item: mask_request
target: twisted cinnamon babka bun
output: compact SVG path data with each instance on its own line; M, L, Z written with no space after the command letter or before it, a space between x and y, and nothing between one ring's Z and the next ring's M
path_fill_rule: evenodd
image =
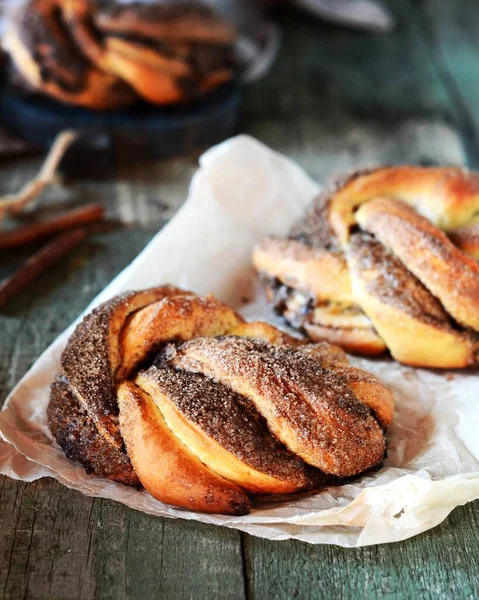
M477 261L479 214L479 175L455 168L391 167L362 171L337 179L315 201L307 216L295 226L287 239L267 238L254 249L253 263L266 282L268 295L275 308L292 325L303 331L313 339L334 342L348 350L362 354L377 355L389 349L395 359L409 365L444 368L460 368L479 364L479 265Z
M245 514L250 510L250 495L289 494L334 483L380 465L385 453L385 431L393 419L394 403L391 391L374 376L349 365L343 350L325 343L309 344L291 337L264 322L247 323L229 307L210 296L201 297L168 285L154 289L124 294L98 307L77 326L62 355L62 371L52 385L48 417L53 436L69 458L81 462L87 470L121 483L144 488L157 499L176 506L212 513Z
M100 110L120 108L131 104L136 99L131 89L117 76L97 68L88 61L78 47L74 44L62 18L61 3L57 0L30 0L19 6L6 30L3 43L15 70L14 79L21 82L24 89L50 96L62 102Z
M18 72L31 88L65 102L100 109L121 107L132 103L137 96L155 104L167 104L191 101L208 91L232 79L236 68L234 55L235 31L215 14L212 8L198 0L160 0L147 4L139 2L123 5L116 2L94 2L90 0L27 0L16 14L6 36L5 45Z

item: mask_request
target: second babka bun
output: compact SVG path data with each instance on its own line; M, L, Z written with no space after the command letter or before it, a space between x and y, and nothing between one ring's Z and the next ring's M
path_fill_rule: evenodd
M86 0L28 0L17 10L7 31L4 45L18 74L32 90L49 95L64 102L101 110L126 106L138 98L159 105L188 102L232 79L235 69L234 49L235 31L200 0L190 1L160 0L154 3L132 3L125 5L114 3L97 3Z
M397 360L409 365L444 368L459 368L479 364L479 276L477 227L479 223L479 175L455 168L390 167L359 172L337 179L316 201L305 219L295 226L288 239L268 238L255 248L253 262L266 281L269 296L275 307L292 325L304 331L312 338L333 341L351 351L363 354L380 354L388 349Z
M49 96L64 103L83 106L99 110L120 108L131 104L135 98L131 88L115 75L102 71L87 61L81 51L73 44L69 33L62 19L61 3L55 0L29 0L18 8L7 28L3 41L3 45L10 58L14 72L12 76L16 83L21 82L23 89Z
M181 507L212 513L243 514L249 511L251 494L288 494L334 483L359 474L380 464L385 454L385 431L392 421L394 406L392 394L375 376L350 366L343 351L328 344L305 344L262 322L248 323L226 305L211 297L200 297L170 286L122 295L98 307L78 325L62 355L62 372L53 383L48 415L51 432L68 457L81 462L87 470L119 482L143 487L157 499Z

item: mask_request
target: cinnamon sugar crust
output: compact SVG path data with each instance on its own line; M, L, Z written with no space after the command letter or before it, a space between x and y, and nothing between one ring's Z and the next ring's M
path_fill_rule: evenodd
M185 343L171 362L175 367L203 374L218 379L236 392L247 396L266 420L271 431L292 451L305 461L327 473L340 477L346 477L372 467L382 460L385 450L385 440L381 429L367 407L360 403L342 380L331 371L320 367L316 360L292 348L272 345L256 340L225 336L220 338L195 340Z
M119 448L115 445L106 443L91 417L76 399L67 379L58 378L52 383L50 400L47 410L48 422L53 435L67 457L72 460L80 462L88 473L94 473L125 484L140 487L140 482L123 447Z
M114 380L114 366L111 361L110 346L110 324L117 310L133 298L133 292L118 297L92 311L77 327L70 338L61 358L61 362L64 373L76 390L85 409L89 411L96 421L100 421L105 430L113 437L117 444L121 444L117 418L118 410Z
M285 494L336 483L377 466L384 456L385 444L382 415L375 419L365 402L360 401L366 385L378 388L374 381L334 374L348 367L344 353L325 344L315 347L261 322L246 323L232 309L212 297L202 298L169 285L138 292L127 292L96 308L77 326L62 355L62 373L52 386L48 415L51 431L67 456L82 463L86 469L129 485L142 485L160 500L209 512L236 514L248 510L248 494ZM201 476L203 482L191 486L196 476ZM234 332L252 339L225 334ZM214 502L207 499L214 488ZM364 386L353 392L354 385ZM176 485L168 484L172 476Z
M461 324L479 331L479 265L475 260L459 251L444 233L406 204L400 201L387 198L379 198L364 205L357 211L356 218L362 229L375 235L376 239L393 252L405 266L442 304L450 315Z
M389 428L393 420L395 404L393 395L390 389L376 377L370 373L347 364L330 364L329 368L333 370L335 374L339 376L353 392L358 399L365 405L369 407L376 419L385 430Z
M140 388L144 379L153 381L164 396L168 398L184 416L244 463L256 470L276 478L294 482L298 489L312 487L312 480L308 477L306 465L301 459L293 454L270 433L265 421L257 411L250 399L243 395L236 393L220 382L200 374L152 366L149 370L140 374L139 382Z
M369 291L386 303L416 319L443 329L449 329L451 325L451 320L439 301L431 294L415 276L411 274L398 258L370 235L358 233L351 236L348 251L350 256L354 255L354 269L359 273L375 272L375 277L370 279L368 286Z
M332 195L335 189L335 183L328 188L320 193L313 202L311 206L304 217L294 225L287 239L300 242L308 247L326 249L334 251L340 250L337 240L328 218L329 203Z
M320 341L315 343L307 343L299 347L299 350L303 353L310 356L320 363L324 367L335 366L341 364L349 364L346 352L338 346L335 346L323 341Z
M477 363L479 355L479 336L476 332L460 328L452 321L436 298L418 281L394 255L368 234L357 234L351 236L347 252L353 286L361 305L386 343L394 358L401 362L416 366L442 368L463 368Z
M265 239L253 252L253 263L266 283L267 295L274 308L292 326L306 333L312 339L323 339L340 345L348 351L372 355L379 354L388 349L401 356L402 361L410 365L406 348L415 364L453 368L477 363L477 343L474 331L479 332L479 265L473 258L479 256L479 174L456 168L401 166L360 170L335 179L314 202L305 218L295 225L287 239ZM370 232L400 260L408 272L386 255L374 261L375 247L369 246L362 255L354 243L355 260L344 263L345 252L350 258L353 252L351 238L359 231ZM431 340L423 343L430 357L415 351L413 341L406 338L415 335L432 335L442 349L452 342L455 350L441 356ZM392 323L394 311L408 319L408 334ZM369 275L362 267L367 255L376 265ZM380 314L380 306L388 306L388 317ZM372 281L358 281L360 271ZM354 315L349 314L351 307L361 309Z
M76 328L62 354L61 361L63 372L76 392L78 398L104 434L114 443L121 447L122 440L118 425L118 409L114 376L120 362L119 340L123 326L130 314L166 295L176 295L184 292L172 286L138 292L126 292L101 305L88 314Z
M287 239L300 241L307 246L314 248L323 248L335 252L341 252L341 246L329 219L329 212L331 201L338 192L356 179L369 174L378 169L369 168L352 170L331 179L313 202L310 208L304 217L294 225Z

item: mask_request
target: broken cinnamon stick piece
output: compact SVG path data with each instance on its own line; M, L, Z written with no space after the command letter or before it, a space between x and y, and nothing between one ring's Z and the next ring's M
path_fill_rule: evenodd
M38 198L45 188L52 184L56 179L57 170L63 157L78 135L76 132L67 130L60 133L56 138L39 172L34 179L27 183L16 193L5 196L0 198L0 223L7 214L17 214L23 211L26 206L30 205Z
M12 274L3 281L0 285L0 306L2 306L59 260L69 251L80 243L86 236L86 229L76 229L67 232L59 236L50 242L37 252Z
M39 241L73 228L99 221L103 218L104 212L103 205L91 203L79 208L64 213L51 219L34 223L9 231L0 234L0 249L14 248L23 245Z

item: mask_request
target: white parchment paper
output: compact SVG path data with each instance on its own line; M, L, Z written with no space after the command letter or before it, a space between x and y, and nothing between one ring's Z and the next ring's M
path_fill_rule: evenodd
M248 516L234 518L189 512L163 505L147 494L86 473L81 466L68 460L53 443L47 426L45 413L51 380L59 368L60 354L72 329L73 324L42 355L9 396L0 418L0 473L28 482L47 475L54 477L67 486L89 495L113 499L138 510L161 516L189 519L226 526L273 540L293 538L309 542L357 546L397 541L416 535L437 525L456 507L479 497L479 374L461 372L449 373L408 368L387 360L351 359L355 364L380 376L394 391L397 401L395 421L388 435L388 456L381 470L352 484L328 489L318 494L256 506ZM285 234L315 196L319 188L296 164L249 137L240 136L209 150L200 159L200 168L192 180L188 199L176 215L135 260L94 301L88 309L124 290L138 289L168 282L202 293L212 292L241 310L247 317L271 317L260 297L250 265L250 255L253 244L267 234Z

